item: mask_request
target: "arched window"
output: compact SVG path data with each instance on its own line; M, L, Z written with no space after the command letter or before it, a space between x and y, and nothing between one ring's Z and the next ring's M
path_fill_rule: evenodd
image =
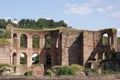
M37 53L34 53L32 56L32 64L38 64L39 62L39 57Z
M13 53L12 64L15 65L17 64L17 54L15 53Z
M13 47L15 47L16 49L17 45L15 45L19 43L18 42L17 36L14 32L13 37Z
M39 36L38 35L34 35L32 38L32 47L35 48L39 48L40 40Z
M104 45L108 45L109 43L108 34L106 32L104 35L103 33L102 40L102 44Z
M51 36L46 36L45 41L45 48L51 48L52 43L52 39Z
M27 64L27 55L25 53L21 53L20 56L20 64Z
M14 32L13 37L14 39L18 37L17 36Z
M27 48L27 36L23 34L22 34L20 38L20 47L23 48Z

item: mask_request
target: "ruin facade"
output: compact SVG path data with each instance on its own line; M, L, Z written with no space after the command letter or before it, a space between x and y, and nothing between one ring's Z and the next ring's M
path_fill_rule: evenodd
M96 31L83 30L65 29L47 30L37 30L23 29L15 28L11 25L8 25L6 30L10 31L11 33L11 38L9 39L10 43L10 45L1 45L0 48L0 63L7 63L11 65L15 65L17 66L21 65L20 62L20 55L21 53L25 55L25 62L24 64L28 66L26 67L31 67L32 65L32 55L35 53L39 54L38 55L39 63L43 64L44 66L51 65L49 66L60 65L64 65L79 64L85 66L87 66L89 60L103 60L105 57L105 55L109 55L110 53L113 49L116 50L117 46L117 35L116 37L117 30L112 28ZM37 44L40 45L36 48L34 48L33 45L33 37L35 37L35 36L39 37L39 40ZM51 38L50 47L46 47L46 40L48 36ZM24 42L25 48L21 47L21 37L23 34L24 38L25 44ZM104 44L103 38L105 33L105 36L107 33L107 44Z

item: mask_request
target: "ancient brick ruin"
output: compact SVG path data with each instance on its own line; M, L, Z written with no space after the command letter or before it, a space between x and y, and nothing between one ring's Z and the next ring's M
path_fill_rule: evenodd
M31 67L32 65L32 55L35 53L37 53L39 57L39 63L43 64L45 66L50 65L48 66L60 65L64 65L79 64L85 66L87 66L89 60L100 60L104 59L106 54L108 54L109 56L110 51L114 49L115 51L117 47L117 38L116 33L117 33L116 29L106 29L97 31L79 30L66 29L50 30L37 30L21 29L15 28L11 25L8 25L6 29L11 31L11 38L9 39L10 43L10 46L4 45L0 46L0 63L7 63L11 65L15 65L17 66L21 65L20 62L20 55L22 52L25 56L25 62L24 64L28 66L26 67ZM33 48L33 44L32 40L34 36L38 36L39 38L39 43L38 41L39 47L37 48ZM26 47L25 48L21 48L20 43L21 45L21 41L20 39L21 35L24 35L26 43ZM51 38L51 47L49 48L46 47L46 40L47 36L50 36ZM104 34L107 34L107 44L104 44L102 39ZM49 58L47 57L48 55L49 57Z

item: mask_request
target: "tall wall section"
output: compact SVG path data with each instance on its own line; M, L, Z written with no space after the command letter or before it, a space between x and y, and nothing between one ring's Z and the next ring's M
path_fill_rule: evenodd
M62 55L62 59L61 62L62 60L62 65L78 64L79 64L83 65L82 61L83 63L83 31L81 30L63 30L61 34L63 35L61 35L62 39L61 40L62 44L61 42Z
M11 59L10 58L10 46L6 45L0 45L0 64L3 63L11 64L10 63Z
M94 31L84 31L83 34L84 38L83 36L83 50L84 56L83 54L84 60L83 58L83 62L85 65L87 61L91 58L92 59L96 58L97 59L98 58L98 54L97 54L100 48L100 42L101 44L100 39L101 39L100 32Z

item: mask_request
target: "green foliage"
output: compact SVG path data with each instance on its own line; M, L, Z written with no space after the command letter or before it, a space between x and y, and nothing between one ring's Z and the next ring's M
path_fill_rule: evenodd
M0 30L0 38L11 38L11 32L9 31L3 32L5 31Z
M45 47L47 48L51 48L52 40L51 36L47 36L46 39Z
M3 38L0 38L0 44L5 45L10 45L10 42L7 40Z
M38 55L34 57L32 57L32 61L34 62L31 63L35 64L38 64L39 62L39 56Z
M0 64L0 68L8 66L6 67L10 67L10 65L8 64Z
M4 35L4 38L11 38L11 32L10 31L6 31Z
M0 28L5 28L6 27L6 23L5 19L0 19Z
M108 45L108 37L104 37L102 38L103 44L104 45Z
M53 70L48 69L46 73L46 75L50 75L51 76L56 74L52 71Z
M0 38L3 38L5 33L4 32L3 30L0 30Z
M20 40L20 47L25 48L27 48L27 36L25 35L21 35Z
M20 57L20 64L25 64L25 58L24 57Z
M58 75L75 75L75 70L72 68L68 66L63 66L57 74Z
M33 41L33 46L32 44L33 48L39 48L39 36L33 36L32 43Z
M120 45L120 37L118 37L117 40L117 45Z
M81 71L85 68L83 66L76 64L71 64L73 65L69 66L77 72L77 71Z
M23 74L26 76L32 76L32 74L33 76L32 71L28 71Z

